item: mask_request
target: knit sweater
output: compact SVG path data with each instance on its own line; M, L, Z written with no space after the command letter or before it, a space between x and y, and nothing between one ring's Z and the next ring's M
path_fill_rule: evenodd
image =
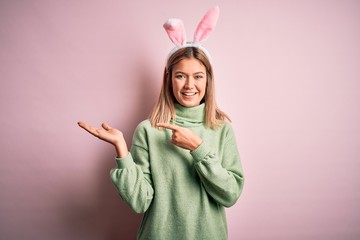
M244 178L233 130L229 122L214 130L205 126L205 104L189 108L176 104L176 119L173 124L190 129L203 139L203 143L193 151L186 150L174 145L170 141L173 131L166 129L160 130L152 127L149 120L145 120L138 125L135 131L130 152L125 158L116 158L117 168L111 169L110 176L122 199L137 213L145 213L136 238L140 240L181 240L227 240L227 225L224 207L233 206L239 197L243 187Z

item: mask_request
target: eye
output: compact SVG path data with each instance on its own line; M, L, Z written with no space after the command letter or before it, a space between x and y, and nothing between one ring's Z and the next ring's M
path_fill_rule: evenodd
M182 74L179 74L175 75L175 78L180 79L184 79L185 77L186 76Z
M197 75L196 74L195 79L202 79L203 77L203 75Z

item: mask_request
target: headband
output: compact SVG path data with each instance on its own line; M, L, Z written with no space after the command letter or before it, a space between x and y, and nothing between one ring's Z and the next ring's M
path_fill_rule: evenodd
M205 48L201 46L201 42L205 41L210 33L214 30L219 16L219 7L215 6L206 13L198 25L194 35L193 42L186 42L186 34L184 25L182 19L171 18L166 21L163 26L172 42L176 45L170 52L168 56L168 59L178 50L182 48L191 47L195 47L201 49L205 54L211 62L211 57L209 53Z

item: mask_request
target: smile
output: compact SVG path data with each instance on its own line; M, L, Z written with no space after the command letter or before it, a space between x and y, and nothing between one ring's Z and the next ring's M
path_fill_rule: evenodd
M186 96L193 96L197 94L196 92L190 92L192 93L188 92L183 92L182 94Z

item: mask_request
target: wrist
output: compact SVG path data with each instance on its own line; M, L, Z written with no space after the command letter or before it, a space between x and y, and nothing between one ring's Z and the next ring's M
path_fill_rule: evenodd
M120 141L122 142L115 143L114 146L116 151L117 157L118 158L123 158L127 156L128 154L128 149L125 141Z
M192 149L190 150L193 151L195 150L202 144L203 140L199 138L200 139L197 139L193 145Z

